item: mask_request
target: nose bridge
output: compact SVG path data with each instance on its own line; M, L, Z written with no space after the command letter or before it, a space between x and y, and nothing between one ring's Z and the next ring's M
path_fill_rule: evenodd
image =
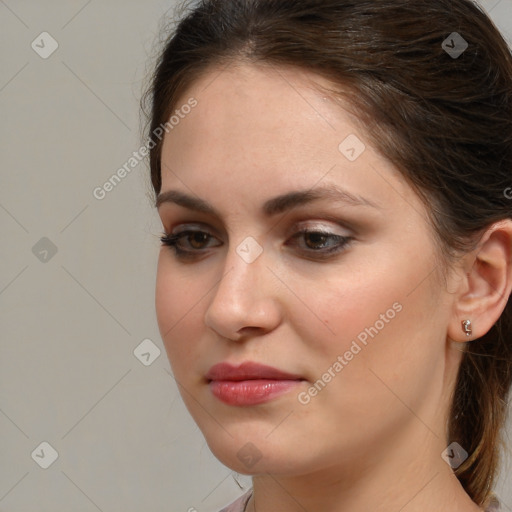
M258 327L269 330L278 319L278 313L274 297L269 296L271 287L266 286L266 282L272 275L266 267L266 262L263 248L253 237L247 237L237 245L230 247L222 271L205 315L205 323L224 337L236 338L239 330L245 327Z
M269 271L264 265L263 248L253 237L246 237L239 244L229 248L224 268L215 296L216 298L223 295L225 292L233 298L237 297L241 301L251 300L251 297L261 294L264 277L264 273Z

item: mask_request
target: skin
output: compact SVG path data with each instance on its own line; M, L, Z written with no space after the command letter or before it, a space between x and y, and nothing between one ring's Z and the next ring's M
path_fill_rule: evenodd
M510 249L511 223L496 224L486 234L480 246L447 275L446 287L438 276L442 267L424 206L394 167L371 147L356 120L314 85L327 83L314 74L289 68L239 63L210 71L190 86L175 108L194 96L199 104L165 136L162 154L162 192L175 189L211 203L220 216L198 212L167 201L157 208L166 233L191 228L213 235L207 241L182 239L182 247L196 251L196 260L181 260L170 246L160 248L156 288L156 311L160 331L182 398L217 459L237 472L253 475L254 495L246 510L261 512L335 511L479 511L441 456L447 445L445 422L465 337L460 320L473 320L473 339L485 334L502 313L511 289ZM204 377L210 366L224 360L236 365L249 359L300 375L305 379L296 389L260 405L237 407L220 402L211 392ZM262 203L282 193L333 184L378 204L379 208L352 205L335 199L322 199L268 219L261 212ZM307 391L348 349L359 334L378 320L397 302L403 307L306 406L299 402L297 393ZM353 238L347 246L327 258L320 258L322 243L308 237L292 238L299 228L318 229ZM355 134L367 147L353 163L337 147L349 134ZM252 263L245 262L236 249L247 236L253 237L264 250ZM248 442L261 458L250 468L236 454Z

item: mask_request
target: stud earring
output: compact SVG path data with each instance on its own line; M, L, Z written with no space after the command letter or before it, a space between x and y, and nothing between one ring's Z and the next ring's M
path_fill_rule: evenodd
M462 328L465 333L468 337L472 335L472 330L471 321L469 320L464 320L460 323L462 324Z

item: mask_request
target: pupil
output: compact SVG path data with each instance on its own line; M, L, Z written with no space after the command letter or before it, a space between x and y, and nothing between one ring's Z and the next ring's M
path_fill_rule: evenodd
M308 235L310 240L313 242L313 245L320 244L318 243L323 244L325 241L326 235L319 233L313 233Z
M197 248L196 244L197 242L200 247L202 243L204 243L206 236L206 234L202 233L194 233L192 236L192 247L193 245L196 249Z

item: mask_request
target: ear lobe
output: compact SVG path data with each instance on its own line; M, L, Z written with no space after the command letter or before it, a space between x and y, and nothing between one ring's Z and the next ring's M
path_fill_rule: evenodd
M469 268L460 287L460 294L454 305L454 313L447 332L450 339L461 342L474 340L486 334L498 320L504 310L512 290L512 220L508 219L494 224L486 231L476 249L468 254ZM471 335L467 336L462 322L468 319L471 323Z

